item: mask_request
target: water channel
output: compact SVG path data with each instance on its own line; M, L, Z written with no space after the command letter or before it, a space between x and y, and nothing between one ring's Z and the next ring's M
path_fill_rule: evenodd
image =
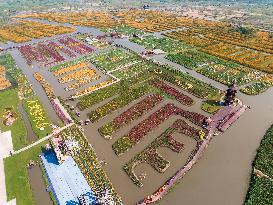
M248 187L251 170L251 163L254 158L256 151L265 132L273 122L273 87L266 92L257 96L249 96L239 93L239 98L247 105L251 106L251 109L246 111L242 117L225 133L215 137L212 141L203 158L194 167L181 181L174 190L162 199L158 204L165 205L199 205L203 204L208 205L242 205ZM147 144L162 133L176 118L172 118L165 122L157 129L150 134L138 145L126 154L120 157L116 157L111 146L115 139L109 142L101 137L97 131L100 126L112 119L128 107L123 108L94 124L83 127L90 142L93 146L100 159L104 159L109 164L104 167L114 186L122 197L126 205L132 205L146 195L151 194L183 164L187 151L180 154L170 153L170 151L165 149L160 149L160 153L164 156L170 156L171 165L167 171L163 174L158 173L145 164L137 168L138 171L143 168L147 174L143 188L139 188L135 186L122 169L122 165L129 161L133 156L145 148ZM13 49L11 53L15 59L17 64L27 76L35 91L39 96L45 107L48 114L54 122L59 120L52 108L41 86L33 77L33 72L36 71L47 73L36 67L30 68L17 50ZM167 60L162 56L154 56L153 59L157 61L171 66L205 81L220 89L225 90L226 86ZM125 39L112 39L115 43L120 44L134 51L139 52L146 51L144 48ZM119 132L114 135L117 137L126 134L135 123L139 122L149 115L152 111L133 124L127 126ZM104 34L96 29L76 26L77 31L86 32L90 32L94 34ZM58 90L59 86L53 78L51 81L53 87ZM199 106L192 108L192 110L202 113ZM201 104L201 100L195 99L198 106ZM183 143L183 136L178 135L177 138L181 138ZM192 146L189 141L189 146Z

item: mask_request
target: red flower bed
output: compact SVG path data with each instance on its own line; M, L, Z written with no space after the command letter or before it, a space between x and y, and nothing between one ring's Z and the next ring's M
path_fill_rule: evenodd
M58 53L58 52L47 45L43 44L38 44L37 47L40 51L46 55L51 57L52 59L53 57L54 62L61 62L65 60L65 58Z
M70 57L73 58L77 56L71 51L67 49L63 46L61 46L56 43L51 41L51 42L48 43L48 46L57 51L60 51L64 53Z
M63 38L59 40L59 42L67 46L72 50L82 55L85 54L91 53L95 51L95 49L87 46L83 44L78 41L77 41L72 38L68 37L69 38Z
M163 92L171 96L175 97L176 100L181 103L185 105L192 105L194 101L193 100L193 99L186 95L182 93L176 89L168 85L161 81L157 80L154 80L150 81L150 84L159 89Z
M135 105L124 112L120 115L114 119L114 123L119 126L121 126L130 122L134 120L140 116L144 114L143 113L151 109L157 104L163 100L163 97L157 94L153 94L151 95L150 95Z
M21 53L26 60L28 65L31 65L33 61L40 62L44 62L44 63L48 61L46 56L42 53L36 48L33 47L29 45L25 45L23 46L22 46L18 48Z
M131 130L128 135L128 136L132 141L136 143L138 142L146 135L152 130L160 124L178 111L176 107L172 104L167 104L167 105L163 107L156 112L149 116L149 117L133 128Z
M170 116L175 115L181 115L195 124L201 126L203 122L203 121L206 117L200 114L183 110L183 109L179 108L172 104L167 104L156 112L149 116L149 117L133 128L131 130L128 135L128 136L134 143L138 143L141 139L160 124L169 118Z

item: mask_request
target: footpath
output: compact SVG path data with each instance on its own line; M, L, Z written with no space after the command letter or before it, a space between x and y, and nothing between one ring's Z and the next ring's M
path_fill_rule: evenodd
M6 185L5 181L4 162L4 158L8 157L10 154L10 152L13 152L13 147L12 143L11 132L9 131L1 133L1 130L0 132L0 204L7 205L16 205L16 199L7 202Z

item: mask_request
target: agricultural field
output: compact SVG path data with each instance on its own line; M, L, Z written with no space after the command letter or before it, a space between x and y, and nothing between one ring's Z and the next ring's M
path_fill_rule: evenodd
M60 63L69 59L74 58L78 56L85 55L95 52L95 48L90 47L78 41L71 37L62 37L55 41L49 41L44 43L40 43L36 45L24 45L19 47L18 49L23 57L26 59L27 63L29 66L35 64L33 63L37 63L42 67L49 67Z
M140 37L136 37L129 39L133 42L141 45L150 50L159 49L163 50L164 52L171 53L176 53L184 51L191 48L191 47L184 44L178 41L170 39L170 38L163 37L159 38L152 35L147 35L149 36Z
M117 26L119 24L112 16L105 12L86 11L88 12L59 12L43 13L39 13L27 14L17 15L17 18L32 18L45 19L49 21L53 21L61 23L69 23L76 26L86 26L100 28L109 28Z
M35 21L21 20L19 21L13 25L8 25L0 26L0 42L4 43L9 41L17 43L21 43L25 42L30 41L33 39L40 39L46 37L51 37L55 35L65 34L67 33L71 33L75 31L76 30L70 27L56 26L48 24L40 23Z
M16 198L17 204L30 205L40 202L37 193L51 198L54 205L61 199L68 204L133 204L144 205L154 203L179 205L182 196L185 204L221 204L228 193L231 197L228 203L236 204L243 199L244 182L249 175L249 169L253 154L260 141L259 134L263 133L272 114L273 60L272 33L255 28L235 25L222 21L212 21L207 18L192 18L169 8L169 13L161 9L115 9L111 7L107 10L72 9L72 2L66 9L40 12L29 12L16 13L13 17L14 24L0 26L0 74L0 131L11 130L13 150L9 150L9 157L4 159L8 201ZM272 129L270 128L261 143L255 158L245 205L269 204L272 197L270 191L272 178L270 152ZM41 166L38 171L44 180L40 188L33 186L30 172L35 165ZM191 186L177 183L185 177L192 180ZM194 166L201 158L205 155L204 163L199 166ZM210 190L207 192L200 192L198 198L193 190ZM191 176L186 175L193 167L197 171ZM66 178L57 175L61 169ZM173 191L175 186L179 186L180 192ZM108 2L97 3L100 7ZM209 145L213 139L213 147Z
M140 36L138 35L143 35L146 33L141 30L137 29L136 29L132 27L124 25L120 25L122 26L118 26L114 28L101 29L104 31L108 33L116 33L124 35L131 37L135 35Z

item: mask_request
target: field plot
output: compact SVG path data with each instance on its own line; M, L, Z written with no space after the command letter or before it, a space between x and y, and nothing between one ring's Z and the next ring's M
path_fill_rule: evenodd
M33 21L21 20L23 21L20 21L16 24L12 25L2 26L0 28L0 42L4 43L10 41L18 43L26 42L36 38L36 39L40 39L46 37L50 37L56 35L74 32L75 30L76 29L70 27L58 26L47 24L37 22Z
M160 38L154 36L154 35L150 35L148 36L140 37L136 37L129 39L133 42L142 45L147 49L152 49L150 50L156 49L160 49L168 53L175 53L183 51L189 49L190 47L178 41L168 38L164 37Z
M32 65L36 63L38 63L38 65L42 67L47 67L55 65L53 64L58 64L68 59L74 58L80 55L86 55L91 53L95 51L95 49L84 44L70 37L63 37L58 40L58 42L52 41L36 44L38 45L24 45L19 47L19 50L24 58L26 59L28 65Z
M155 190L157 185L149 188L142 185L153 179L153 175L144 180L145 170L137 166L137 172L133 172L137 164L147 163L160 173L158 176L161 180L166 177L165 170L170 169L171 173L175 173L175 167L179 166L179 161L175 162L173 168L170 162L174 159L166 160L163 156L156 151L161 147L165 147L169 148L180 157L183 156L183 164L189 156L190 158L190 149L195 149L195 145L187 141L183 144L185 136L193 139L196 145L201 140L204 133L201 127L203 122L206 117L200 113L200 108L193 106L196 99L192 94L199 98L208 99L213 95L220 93L217 89L201 81L179 71L159 65L154 64L151 68L144 70L136 75L126 78L122 78L118 81L105 87L91 91L90 93L75 99L76 102L67 102L75 107L81 114L79 119L83 121L89 119L91 124L82 125L86 134L88 139L99 140L89 134L95 132L96 136L100 135L107 141L103 142L105 146L109 143L112 147L112 152L104 156L109 164L106 166L113 167L119 159L121 154L133 159L128 162L122 160L119 165L129 177L125 182L130 187L135 184L141 187L145 192ZM106 64L99 65L103 72L109 72L120 64L115 61L110 64L108 59ZM184 136L181 142L171 135L175 132ZM143 146L141 153L136 153L135 148L139 149ZM139 197L141 191L133 188ZM163 134L156 138L154 132ZM120 186L117 190L124 190ZM183 152L185 145L187 151ZM140 169L142 174L138 175ZM119 51L116 55L120 56ZM104 56L105 53L99 53ZM112 56L112 52L108 55ZM119 57L123 61L124 58ZM150 141L147 145L147 140ZM106 159L111 158L111 161Z
M190 50L192 51L188 51L181 53L175 54L171 54L166 57L167 59L184 66L189 69L192 69L200 73L205 76L217 81L226 85L230 85L234 82L238 83L238 85L243 85L255 80L256 80L254 72L250 69L244 69L241 65L223 60L207 54L198 51L194 51Z
M121 22L126 25L142 30L146 32L158 32L168 30L176 29L178 28L189 27L193 25L197 26L206 25L216 26L222 24L220 23L212 22L200 19L193 19L181 17L179 17L174 14L165 12L157 11L147 11L135 10L132 10L128 11L121 11L116 13L116 16L119 17Z
M124 25L120 25L122 26L118 26L113 28L104 29L102 30L108 33L119 34L120 34L128 36L131 36L129 37L136 35L143 35L146 33L141 30L128 26Z
M128 175L136 185L142 187L143 185L139 179L134 172L134 168L139 164L145 162L151 165L155 170L159 172L163 172L170 166L170 162L163 158L156 150L160 147L166 147L170 149L174 152L180 153L184 149L184 144L176 140L173 136L174 132L182 133L189 136L194 138L197 141L201 140L198 137L201 131L189 125L183 120L179 119L169 128L167 129L158 137L147 147L139 154L134 157L123 167Z
M16 16L19 18L31 18L46 19L46 20L58 22L63 23L69 23L76 26L86 26L100 28L109 28L117 26L119 23L109 14L105 12L88 11L86 12L60 12L42 13L24 14Z

